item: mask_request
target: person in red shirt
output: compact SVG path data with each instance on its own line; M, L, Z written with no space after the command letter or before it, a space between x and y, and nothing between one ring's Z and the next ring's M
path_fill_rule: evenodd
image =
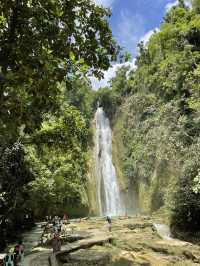
M68 221L69 219L68 215L67 214L66 212L63 217L63 220Z

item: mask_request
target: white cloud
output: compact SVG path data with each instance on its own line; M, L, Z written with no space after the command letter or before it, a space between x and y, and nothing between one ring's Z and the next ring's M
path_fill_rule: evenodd
M122 10L120 15L119 22L117 26L117 32L116 36L119 41L120 45L124 47L135 56L136 56L137 52L137 45L140 39L145 33L145 22L144 18L140 15L138 14L134 14L134 15L127 10Z
M117 69L123 66L130 66L130 70L134 69L136 68L135 64L136 58L132 58L134 59L125 63L119 64L115 64L106 71L102 72L104 73L104 78L100 80L96 79L98 78L92 77L90 79L92 84L92 88L97 91L100 87L104 87L109 86L109 81L114 77L115 77ZM160 30L157 28L154 29L147 32L141 37L139 37L139 33L136 39L134 39L135 45L137 45L139 41L140 42L143 41L146 46L150 38L154 32L158 32Z
M177 0L174 2L169 3L165 6L165 10L168 12L172 7L173 9L173 7L178 5L178 0Z
M165 7L166 12L167 12L173 7L178 5L179 1L177 0L176 1L168 3ZM191 7L191 0L185 0L185 2L186 6Z
M103 5L105 7L111 7L114 1L115 0L94 0L94 2L98 5Z
M155 29L148 31L144 36L140 38L139 42L143 41L141 42L143 42L145 46L147 45L151 37L154 33L159 31L158 27L157 29L156 27Z
M120 64L115 64L106 71L102 72L104 73L104 78L100 80L96 79L98 78L92 77L90 79L92 84L92 88L95 90L97 90L101 87L104 87L109 86L109 81L114 77L115 77L117 69L123 66L130 66L130 70L135 68L135 59L136 61L135 57L132 61Z

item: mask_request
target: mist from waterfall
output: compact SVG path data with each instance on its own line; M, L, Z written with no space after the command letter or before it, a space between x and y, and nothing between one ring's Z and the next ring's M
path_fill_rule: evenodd
M99 205L100 215L106 215L115 216L124 215L124 208L122 200L120 195L120 191L117 179L116 172L115 168L112 161L112 133L109 120L106 116L104 111L102 107L98 107L96 114L96 165L97 187L98 201Z

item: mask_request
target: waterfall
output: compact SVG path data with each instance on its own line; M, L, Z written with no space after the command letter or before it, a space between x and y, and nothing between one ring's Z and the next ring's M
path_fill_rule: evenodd
M106 116L104 111L102 107L98 107L96 114L96 151L95 149L96 155L96 165L97 187L97 192L100 214L101 215L108 215L113 216L124 215L124 209L121 197L118 183L115 168L112 162L112 133L109 120Z

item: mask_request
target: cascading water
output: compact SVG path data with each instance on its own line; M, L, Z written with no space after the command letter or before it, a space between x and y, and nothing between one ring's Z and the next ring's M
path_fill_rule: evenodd
M102 215L109 215L116 216L124 214L124 209L117 180L115 168L112 162L112 134L110 125L109 120L106 116L104 111L102 107L98 107L96 114L96 165L97 187L98 198L100 213Z

